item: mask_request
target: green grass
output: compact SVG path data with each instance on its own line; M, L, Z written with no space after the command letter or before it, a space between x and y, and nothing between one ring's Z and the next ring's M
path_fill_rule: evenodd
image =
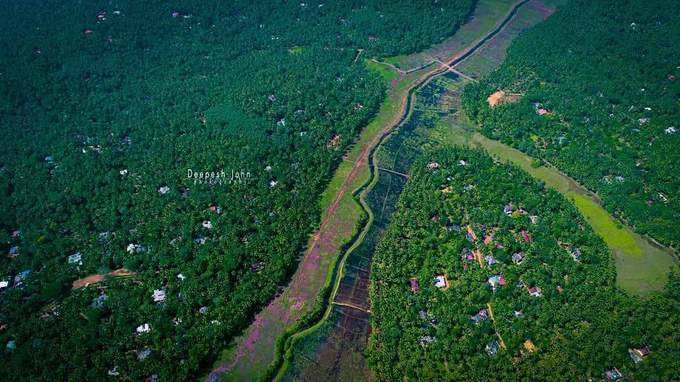
M365 60L365 63L368 69L380 75L384 79L389 82L399 77L399 74L387 65L383 63L372 60Z

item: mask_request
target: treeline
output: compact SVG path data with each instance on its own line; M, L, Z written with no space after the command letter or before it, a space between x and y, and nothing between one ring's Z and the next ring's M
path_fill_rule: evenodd
M680 231L676 226L680 215L679 182L680 107L678 96L680 92L680 48L676 36L680 35L680 13L676 11L678 2L667 0L642 1L630 0L616 2L572 0L562 7L546 21L521 36L512 44L504 64L482 81L467 87L463 98L464 108L482 127L482 134L511 145L531 155L548 161L600 195L607 209L636 228L638 232L648 235L667 245L678 246ZM519 102L490 107L487 98L498 90L522 95Z
M347 146L376 111L386 88L378 76L366 71L356 49L371 57L409 52L451 34L467 15L473 0L434 2L231 2L104 2L46 1L4 2L0 62L0 124L6 147L0 153L1 210L0 237L0 378L26 380L101 380L105 378L178 380L195 379L250 321L256 312L284 286L311 231L318 223L318 196ZM112 275L89 287L72 289L72 282L94 274L105 275L118 270L126 277ZM189 178L189 170L227 175L207 182Z
M378 381L406 380L433 381L549 380L553 381L600 380L620 374L627 380L674 380L678 378L678 360L680 356L677 333L680 302L676 288L680 278L675 270L664 292L645 300L625 294L615 287L616 272L610 254L601 239L597 237L572 204L516 167L496 162L482 151L457 148L429 151L414 164L411 178L401 196L390 225L375 254L371 275L372 329L368 355ZM642 361L635 363L629 355L629 349L640 349Z

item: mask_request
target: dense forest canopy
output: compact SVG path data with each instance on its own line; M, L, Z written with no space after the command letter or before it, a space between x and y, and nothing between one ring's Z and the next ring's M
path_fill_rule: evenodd
M568 2L546 21L514 41L502 67L478 83L468 86L464 98L465 109L482 127L483 134L510 144L531 155L548 161L600 195L606 208L631 224L638 231L648 235L667 245L677 246L680 239L677 223L680 218L680 182L677 175L680 171L680 103L680 14L677 1L665 0L588 1L577 0ZM489 96L501 90L514 99L491 108Z
M680 278L674 273L665 292L644 300L626 295L615 287L615 269L609 252L601 239L597 237L572 204L516 167L496 162L483 151L455 148L427 151L413 166L410 179L402 193L389 227L374 256L371 279L372 329L368 355L378 380L455 381L534 380L564 381L615 379L618 372L627 380L677 380L680 355L677 332L680 303L677 289ZM636 363L629 351L642 359Z
M0 377L30 380L101 380L108 375L130 380L153 378L176 380L193 379L279 289L295 267L297 256L318 219L317 197L346 147L376 110L384 95L385 84L362 66L365 57L408 53L436 42L453 33L469 12L474 0L451 1L327 1L323 2L247 1L117 1L3 1L2 6L0 69L0 120L5 146L0 155L1 208L0 232Z

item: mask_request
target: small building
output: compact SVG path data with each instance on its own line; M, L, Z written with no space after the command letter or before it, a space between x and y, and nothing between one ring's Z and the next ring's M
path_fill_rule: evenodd
M512 258L513 263L518 265L522 263L524 259L524 253L522 252L516 252L518 253L514 253L511 258Z
M512 203L509 203L505 205L503 211L506 215L510 216L513 212L514 211L514 207Z
M471 321L477 324L488 319L489 315L487 309L483 309L478 312L475 315L471 316Z
M630 356L634 363L638 363L640 362L651 353L649 346L645 346L641 348L630 348L628 351Z
M428 335L426 335L420 337L420 344L424 346L428 344L436 342L436 338L432 336Z
M158 191L161 195L163 195L167 194L170 190L171 189L167 186L163 186L159 188Z
M467 227L467 232L466 236L468 240L472 242L476 242L477 241L477 237L474 231L470 226Z
M488 266L491 266L498 263L496 259L491 255L487 255L486 257L485 255L485 259Z
M536 286L528 288L528 290L529 294L534 297L542 297L542 293L540 288Z
M609 370L605 371L604 376L607 380L614 381L621 379L623 376L621 372L616 368L614 368Z
M26 280L26 279L31 272L30 268L29 270L25 270L16 275L14 279L14 287L22 285L24 280Z
M524 317L524 315L523 311L519 310L515 310L513 313L514 317L516 318L520 318Z
M474 261L475 257L474 253L468 248L463 248L461 252L461 260L466 261Z
M498 286L502 286L506 284L504 277L501 275L495 275L490 277L489 277L487 281L491 286L492 290L495 292Z
M448 218L445 224L445 227L448 232L452 232L453 231L457 232L461 232L461 228L460 225L455 224L449 219Z
M181 280L182 281L184 281L186 278L186 276L185 276L181 273L177 275L177 278Z
M69 256L68 257L68 264L75 264L82 265L82 254L79 252L77 252Z
M538 220L538 216L534 215L531 215L529 216L531 224L537 224Z
M561 285L558 285L556 288L556 289L559 294L563 293L564 289Z
M137 357L138 360L141 361L147 358L151 353L151 349L148 348L144 348L144 349L136 351Z
M415 277L410 279L410 287L412 292L414 293L418 292L419 288L419 284L417 279Z
M427 164L427 169L429 170L433 170L439 168L440 166L438 162L431 162Z
M147 323L141 325L136 328L136 332L139 334L147 333L151 331L151 328L149 324Z
M156 302L162 302L165 300L166 296L166 294L164 290L155 289L152 295L153 301Z
M7 288L9 286L9 282L6 280L0 280L0 290Z
M194 240L195 243L201 245L205 244L207 242L207 238L203 236L200 236L195 239Z
M127 247L126 249L128 253L132 254L137 253L142 253L146 251L146 247L142 245L138 244L130 243Z
M485 349L488 355L492 357L496 356L497 352L498 353L499 348L499 344L495 339L488 344L486 345Z
M523 343L523 347L527 352L532 353L536 351L536 347L533 342L529 339Z
M212 229L213 227L212 222L208 220L204 220L202 223L202 227L206 229Z
M251 272L257 273L258 272L262 271L263 268L264 270L265 263L261 261L259 261L252 264L251 265Z
M570 254L574 261L579 262L580 262L581 258L581 252L579 248L573 248Z
M102 293L101 295L93 299L90 306L95 309L102 309L104 308L104 304L108 297L107 295Z
M520 234L525 242L530 242L532 241L531 237L526 230L521 230Z
M434 277L435 282L434 283L435 287L442 289L447 289L449 286L448 280L446 275L438 275Z

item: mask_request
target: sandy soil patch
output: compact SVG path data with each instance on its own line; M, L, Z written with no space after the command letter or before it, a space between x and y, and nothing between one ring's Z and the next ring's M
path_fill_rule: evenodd
M502 90L499 90L490 95L487 99L488 104L492 108L498 105L508 103L512 103L516 102L520 100L523 94L515 93L508 93Z

